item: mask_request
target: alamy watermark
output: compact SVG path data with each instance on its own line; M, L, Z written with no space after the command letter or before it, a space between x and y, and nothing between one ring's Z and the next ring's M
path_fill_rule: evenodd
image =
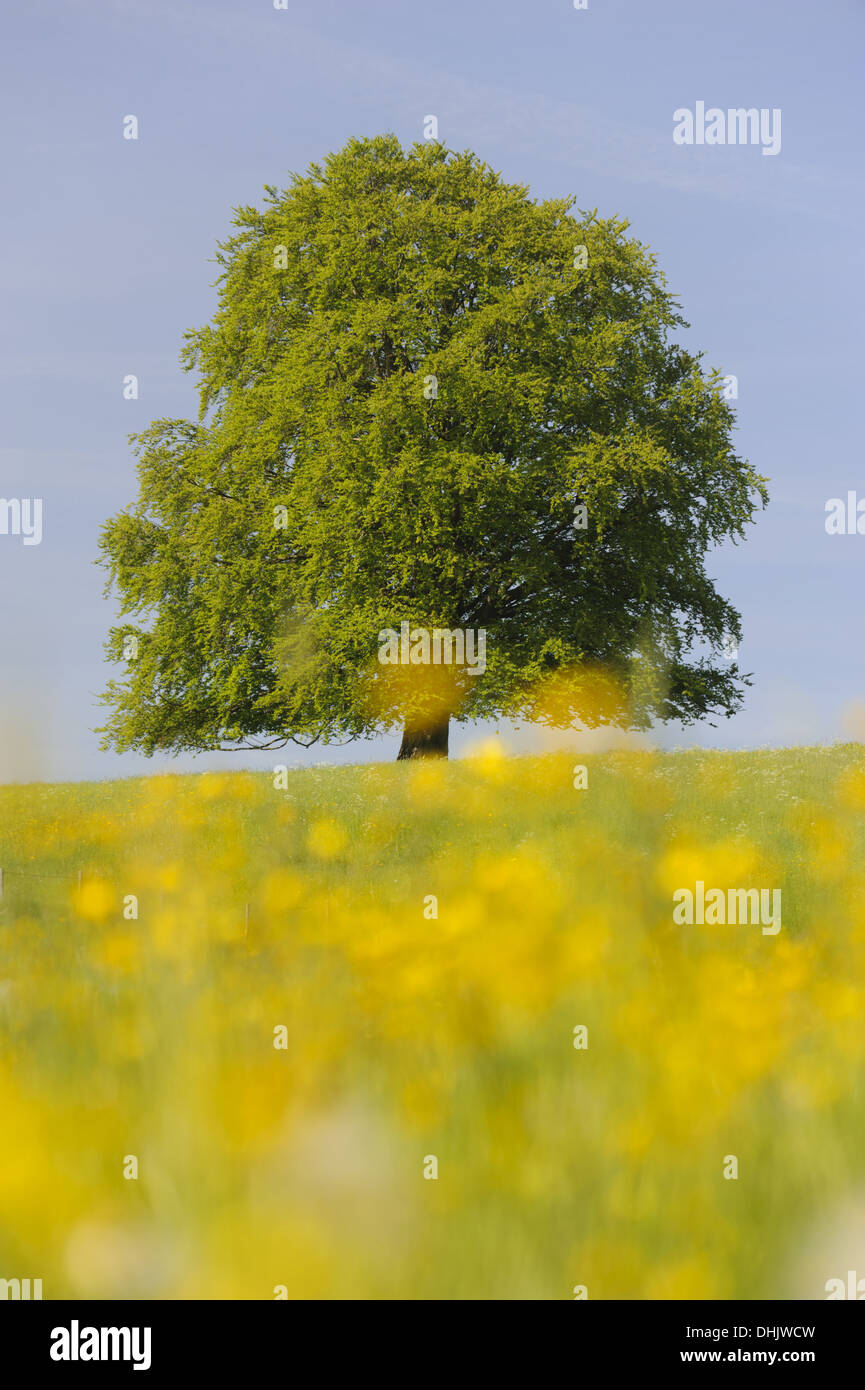
M781 108L730 108L726 110L714 107L706 108L704 101L697 101L693 112L688 108L679 108L673 112L673 142L679 145L762 145L762 155L775 156L781 151Z
M717 887L706 890L704 881L697 881L693 892L690 888L679 888L673 892L673 922L678 925L735 925L761 924L763 935L776 935L781 927L781 901L782 893L780 889L751 889L731 888L726 891Z
M43 500L39 498L0 498L0 536L10 535L21 537L25 546L39 545L42 541L43 529Z
M0 1277L0 1299L21 1301L42 1300L42 1279L18 1278L9 1279Z
M381 664L424 665L464 665L470 675L481 675L486 669L486 629L444 629L410 628L408 621L402 621L399 633L393 628L381 630L378 635L379 646L378 659Z
M827 1301L840 1300L846 1300L861 1301L865 1300L865 1278L858 1278L856 1270L848 1270L846 1283L842 1278L832 1278L826 1281L824 1288L827 1295Z
M151 1364L151 1327L128 1327L80 1326L78 1319L72 1319L70 1327L58 1326L51 1331L50 1358L55 1361L131 1361L133 1370L148 1370Z
M856 490L848 490L846 500L839 498L829 498L825 504L825 530L829 534L865 535L865 497L858 500Z

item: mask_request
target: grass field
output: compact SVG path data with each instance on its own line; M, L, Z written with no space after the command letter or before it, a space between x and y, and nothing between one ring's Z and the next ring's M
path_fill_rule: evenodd
M293 771L279 790L270 775L230 774L0 788L0 1017L1 1021L0 1276L42 1278L45 1298L479 1298L616 1298L825 1298L825 1281L865 1265L862 1229L843 1220L830 1252L824 1237L865 1188L865 749L860 745L747 753L611 754L587 758L588 788L574 789L574 755L507 759L494 742L465 761ZM702 880L708 886L782 889L783 927L675 925L672 893Z

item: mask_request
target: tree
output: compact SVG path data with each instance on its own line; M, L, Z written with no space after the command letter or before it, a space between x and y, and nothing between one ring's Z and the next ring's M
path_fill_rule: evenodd
M279 191L267 185L265 206L235 210L236 233L218 247L219 306L211 325L187 334L182 361L199 376L199 420L159 419L133 440L139 460L140 497L102 528L101 558L122 601L106 650L114 660L138 652L102 698L112 707L103 746L153 751L276 746L364 737L398 725L404 732L400 757L446 752L449 720L510 715L568 723L649 725L653 719L694 719L739 708L747 678L720 656L723 641L741 636L739 615L716 591L704 568L708 550L725 539L738 540L766 497L765 482L732 452L732 411L698 358L667 340L684 322L651 253L615 218L572 214L574 199L536 201L472 155L421 142L405 153L393 135L352 141ZM486 670L433 661L421 637L436 631L487 634ZM388 630L408 634L413 661L383 665Z

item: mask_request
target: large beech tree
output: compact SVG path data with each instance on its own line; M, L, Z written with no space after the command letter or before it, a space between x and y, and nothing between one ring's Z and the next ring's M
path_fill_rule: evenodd
M704 567L712 546L740 536L766 498L764 481L731 448L733 418L717 377L669 337L684 322L652 255L617 218L573 214L574 199L535 200L472 155L424 142L405 152L393 135L352 141L279 191L268 185L263 208L236 209L236 234L219 246L218 308L210 325L186 335L183 364L199 376L198 420L159 419L135 438L141 487L136 503L104 524L100 548L122 607L106 649L126 670L107 690L106 746L155 752L341 741L401 727L401 756L447 751L448 719L511 716L646 727L654 719L694 720L738 709L747 680L721 651L725 637L740 637L740 616L717 592ZM472 676L456 668L387 668L378 661L379 632L415 627L486 630L486 670Z

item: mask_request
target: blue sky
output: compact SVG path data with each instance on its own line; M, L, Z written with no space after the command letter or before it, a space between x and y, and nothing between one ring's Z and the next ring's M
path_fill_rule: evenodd
M682 339L739 382L737 447L770 482L772 502L743 545L714 553L709 570L744 616L740 663L755 676L742 713L716 727L659 731L659 742L733 747L823 741L865 732L861 596L865 536L829 536L824 529L826 500L865 486L861 457L863 142L860 94L865 8L848 0L732 0L722 7L688 0L595 0L578 12L570 0L439 0L423 5L335 0L274 9L272 0L32 0L2 17L2 388L0 496L44 498L44 539L37 547L0 534L0 779L107 777L154 770L273 765L273 756L217 755L161 761L98 751L96 697L108 677L101 646L115 610L93 561L100 523L134 497L137 485L127 435L157 417L195 414L194 380L177 365L182 333L213 313L214 243L229 231L232 206L261 201L261 191L355 136L394 131L406 145L422 137L424 116L435 113L444 143L470 149L540 197L576 194L578 207L628 217L633 234L652 246L692 328ZM782 148L774 158L754 146L678 146L672 141L673 111L696 104L782 109ZM284 753L289 762L394 757L397 736L339 749ZM122 380L130 372L141 380L138 401L123 400ZM130 113L140 119L139 141L123 140L122 121ZM452 740L457 753L475 735L468 730Z

